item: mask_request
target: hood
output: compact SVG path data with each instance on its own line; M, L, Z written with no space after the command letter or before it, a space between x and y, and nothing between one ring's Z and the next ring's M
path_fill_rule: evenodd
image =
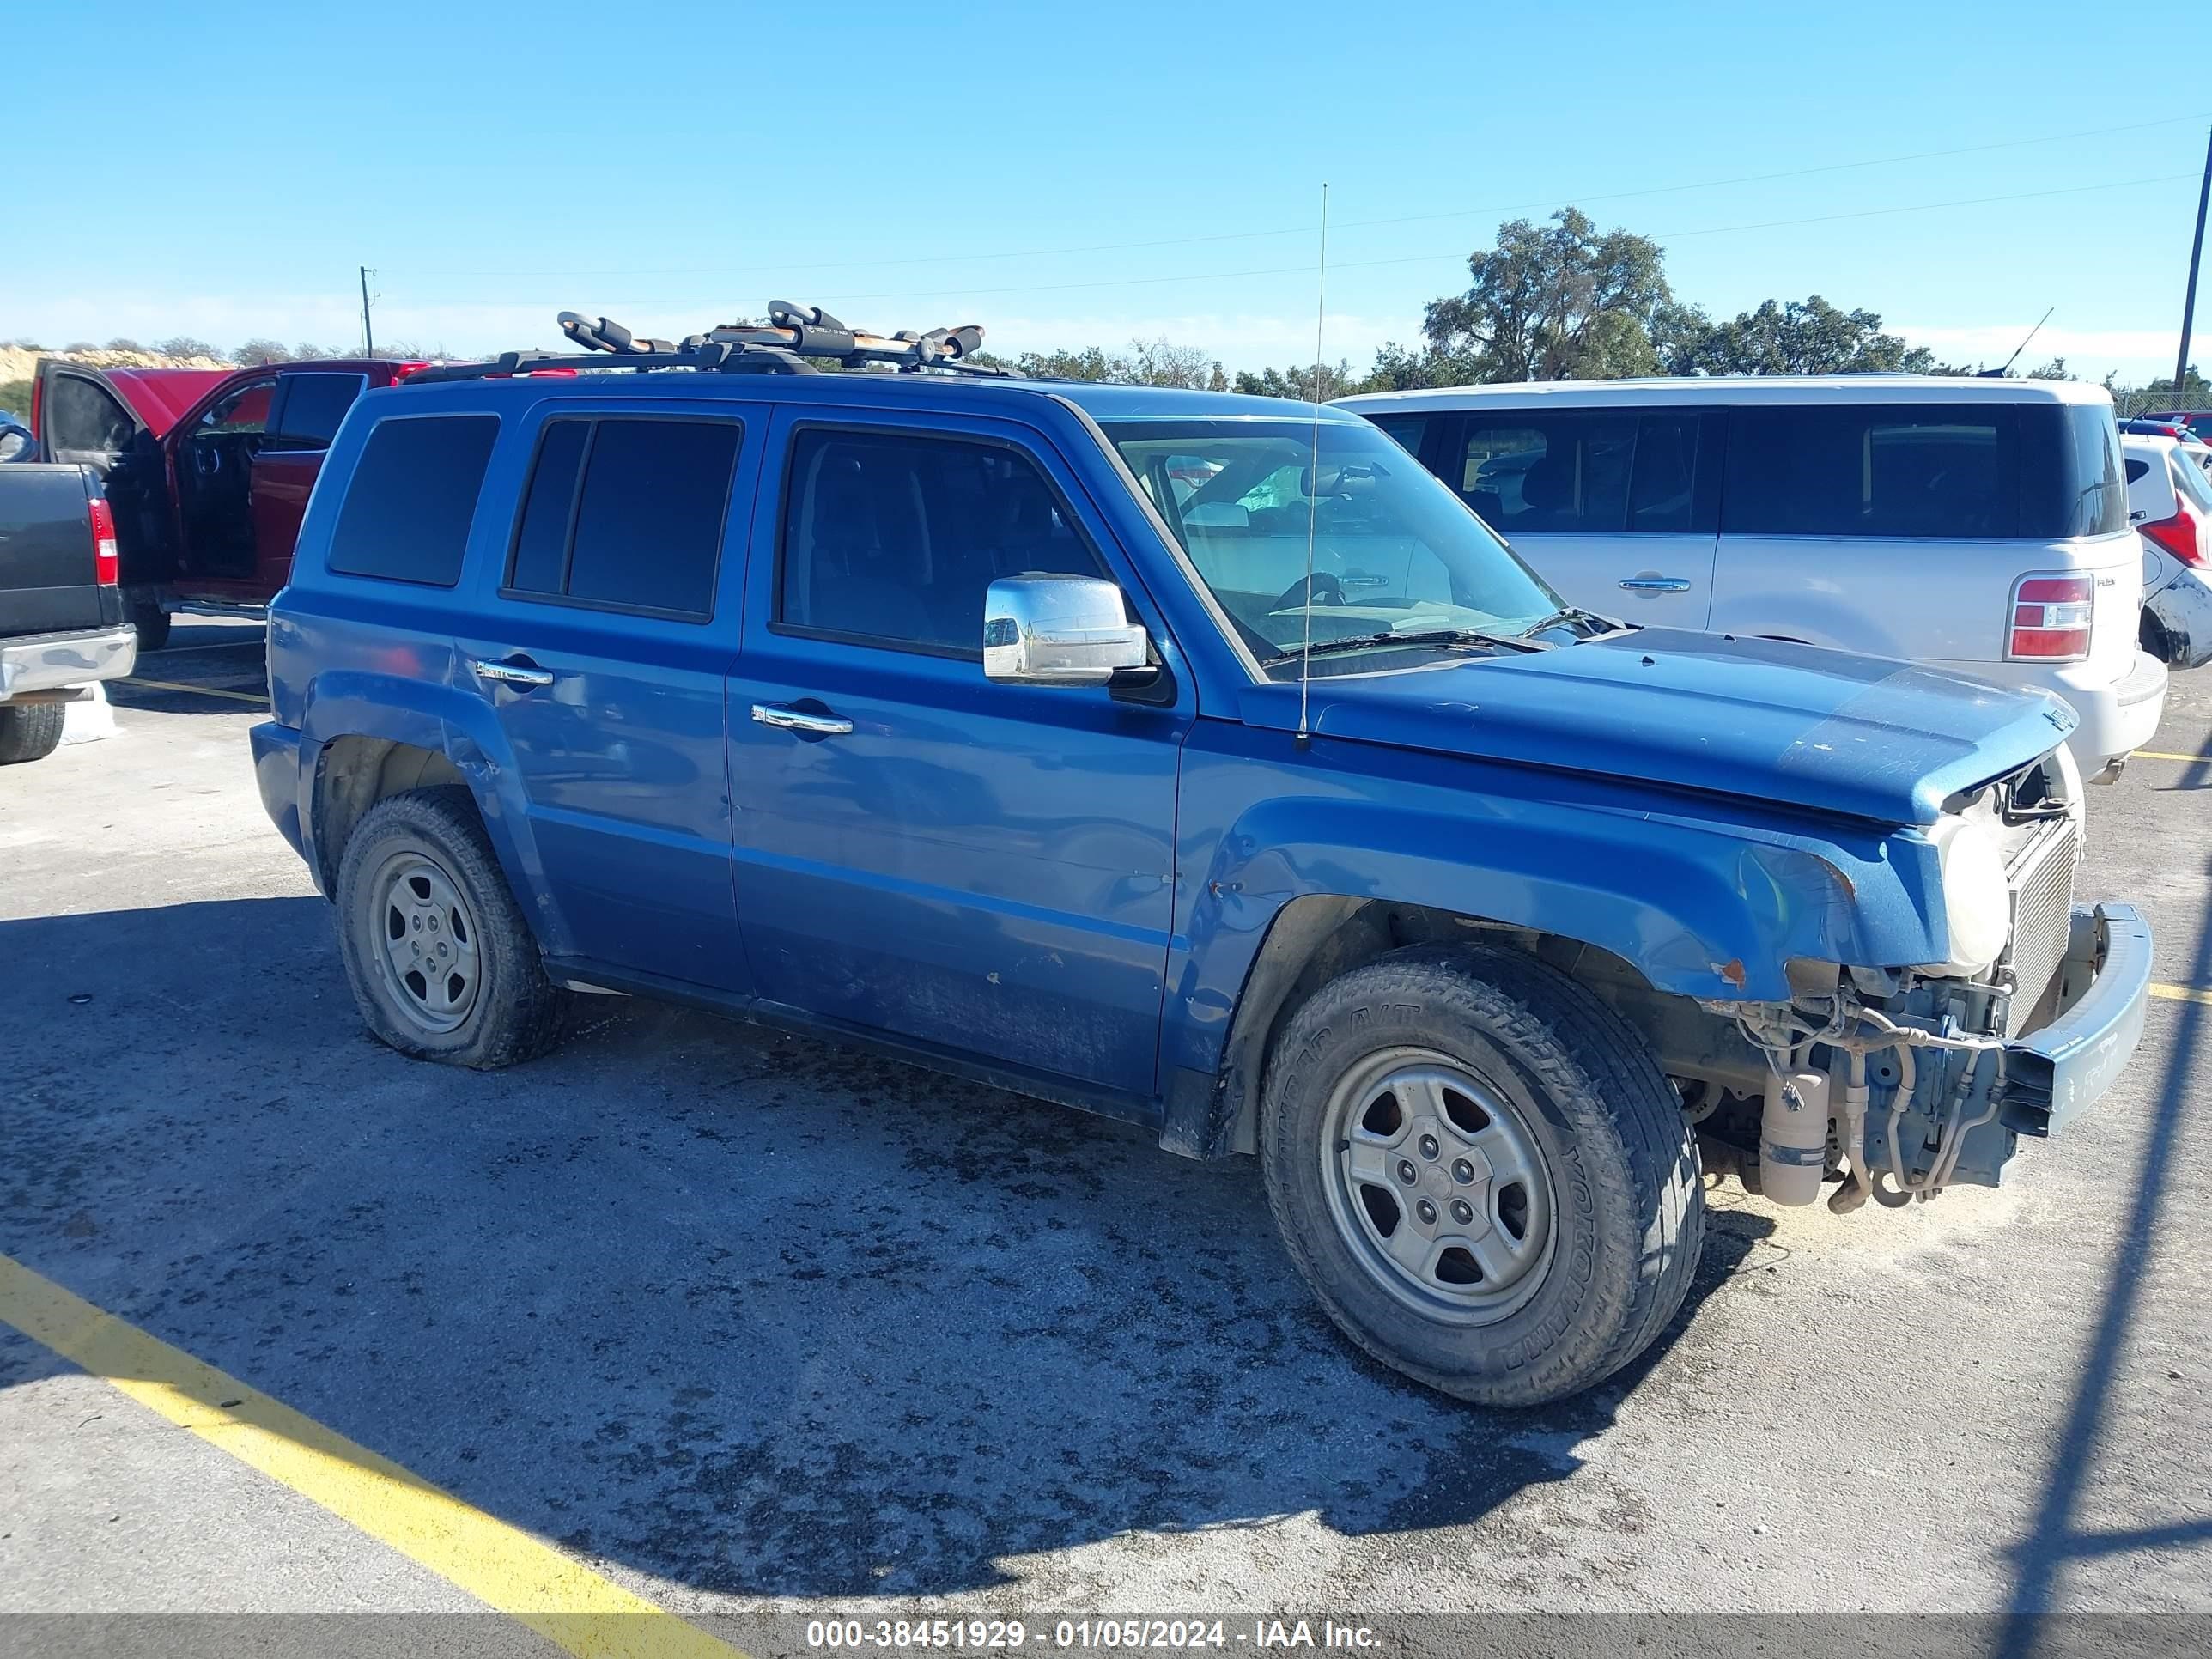
M1536 653L1455 657L1449 665L1383 674L1333 674L1310 682L1311 725L1319 734L1717 793L1894 824L1935 823L1947 797L2020 769L2051 750L2074 728L2077 717L2062 700L1884 659L1791 643L1664 629L1649 629ZM1297 687L1267 687L1291 694L1247 711L1267 724L1295 724Z

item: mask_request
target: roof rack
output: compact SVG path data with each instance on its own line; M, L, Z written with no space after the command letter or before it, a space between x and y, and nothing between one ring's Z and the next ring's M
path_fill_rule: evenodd
M820 308L772 301L767 325L731 324L676 341L640 337L613 320L562 311L557 321L564 335L586 355L528 350L508 351L486 362L431 365L404 377L410 385L541 373L679 368L728 373L817 373L816 361L831 362L846 369L886 368L897 372L944 371L981 376L1003 376L1005 369L969 361L981 349L982 329L972 325L884 337L851 328Z

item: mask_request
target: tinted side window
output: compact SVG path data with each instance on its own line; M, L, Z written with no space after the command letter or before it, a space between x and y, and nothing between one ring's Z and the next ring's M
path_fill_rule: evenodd
M727 419L555 419L545 427L514 541L507 586L508 592L562 597L583 604L700 620L711 617L728 501L742 436L740 423Z
M1468 416L1459 476L1448 478L1481 518L1506 535L1546 532L1613 532L1624 529L1638 424L1632 415L1518 413Z
M53 377L43 416L51 453L49 460L105 465L131 445L135 428L131 416L112 394L95 381L65 373Z
M568 597L581 600L704 617L712 612L716 568L739 441L738 425L728 421L607 420L597 423L586 463L569 559Z
M776 615L784 625L951 653L979 656L986 589L997 577L1032 573L1103 574L1099 561L1063 513L1056 496L1035 463L1005 445L807 428L794 436L783 517Z
M1408 453L1418 457L1421 453L1428 422L1427 416L1414 415L1385 415L1368 418Z
M2018 534L2018 469L2013 408L2005 406L1913 404L1897 406L1743 407L1734 410L1723 513L1723 532L1833 537L1999 538Z
M343 574L450 587L459 580L469 530L499 423L494 416L386 418L371 432L349 485L326 561L329 570Z
M568 419L549 422L542 435L510 565L507 586L516 591L558 595L565 590L567 550L575 491L584 450L593 427L589 421Z
M1628 507L1627 529L1645 533L1686 532L1700 526L1710 533L1711 526L1709 515L1702 526L1696 523L1697 470L1702 422L1694 413L1670 412L1644 415L1638 422Z
M304 373L281 377L277 421L268 447L297 450L326 448L354 400L366 386L366 376L355 374Z

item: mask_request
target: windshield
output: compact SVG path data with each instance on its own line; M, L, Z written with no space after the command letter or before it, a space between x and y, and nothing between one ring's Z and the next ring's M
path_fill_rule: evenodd
M1304 647L1374 637L1373 651L1413 648L1392 644L1391 635L1443 634L1522 635L1559 611L1559 599L1450 491L1380 431L1363 423L1324 421L1319 427L1317 465L1314 423L1295 419L1107 422L1105 431L1255 654L1274 672L1293 674Z

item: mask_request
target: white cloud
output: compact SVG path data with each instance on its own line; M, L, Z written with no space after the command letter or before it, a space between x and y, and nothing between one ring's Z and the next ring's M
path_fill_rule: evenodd
M2124 380L2170 374L2179 339L2171 329L2084 329L2047 326L2034 334L2014 368L2029 367L2063 356L2072 374L2094 380L2112 369ZM1948 361L2000 364L2010 356L2035 325L2033 318L2011 323L1940 327L1885 320L1885 331L1900 335L1911 344L1928 346Z

